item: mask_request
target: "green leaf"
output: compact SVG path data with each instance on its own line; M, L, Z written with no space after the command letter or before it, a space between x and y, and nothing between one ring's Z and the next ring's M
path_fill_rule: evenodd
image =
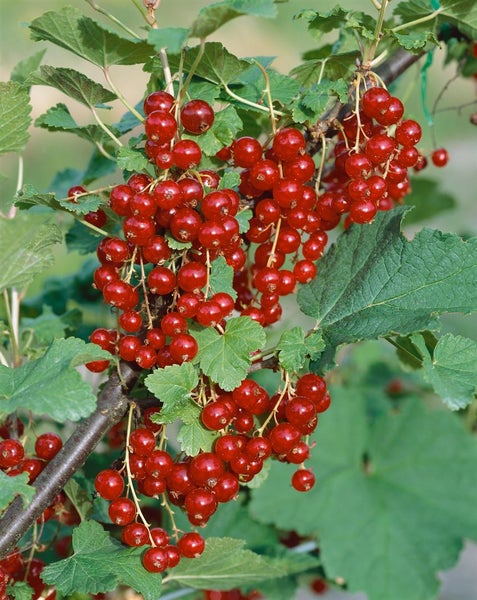
M92 124L84 126L78 126L66 105L60 103L55 106L50 108L47 112L37 118L35 122L35 126L45 128L52 132L64 132L74 134L81 138L93 143L106 144L111 142L111 138L106 133L98 124Z
M320 261L320 277L309 284L302 286L298 293L298 301L303 313L316 318L327 346L325 357L328 366L338 345L366 339L375 339L393 332L404 334L437 326L435 315L446 312L469 312L477 309L477 237L464 241L458 236L424 229L409 242L400 232L401 220L408 209L401 207L392 211L379 213L371 225L353 226L343 234Z
M139 548L135 549L125 549L105 532L99 523L92 521L85 521L73 531L73 537L72 541L74 553L71 557L48 565L43 570L42 579L47 583L55 586L61 593L68 595L74 592L90 593L94 594L113 590L120 584L127 585L143 595L145 600L156 600L161 595L162 579L159 575L147 572L142 566L140 559L143 550Z
M45 53L46 49L42 50L23 60L22 60L16 64L12 71L10 79L20 84L24 85L29 75L38 69Z
M277 10L275 5L274 0L226 0L203 7L199 12L198 15L191 28L190 37L205 38L218 29L227 22L242 15L250 15L270 18L274 18L277 14Z
M35 489L32 486L28 485L29 477L28 473L21 473L15 476L10 476L1 471L0 472L0 513L10 504L18 494L22 497L24 507L26 507L32 499L35 493ZM2 407L0 403L0 410Z
M240 175L237 171L226 171L220 179L218 189L231 189L238 186L241 180Z
M422 178L415 178L411 180L411 191L410 195L406 196L406 205L414 206L413 210L406 215L405 223L407 224L427 220L442 212L453 209L457 203L452 195L439 189L439 181Z
M234 270L226 261L223 256L218 256L211 264L209 279L209 296L221 292L227 293L235 300L237 297L237 293L233 287Z
M308 29L315 39L320 39L324 34L329 33L334 30L345 29L350 29L358 32L360 36L371 40L374 38L375 20L370 16L362 12L351 11L344 9L339 6L336 6L329 11L325 12L320 12L309 9L302 10L294 17L297 19L302 19L308 23Z
M12 585L8 585L6 591L8 598L13 598L16 600L32 600L34 592L32 588L25 582L21 581L17 581Z
M62 238L61 232L56 225L43 223L39 224L38 220L34 219L25 215L18 215L15 219L0 218L0 255L2 259L2 268L0 274L0 291L12 287L23 287L30 283L36 275L52 265L55 260L50 247L61 242Z
M0 82L0 155L12 152L22 152L29 138L28 130L31 120L30 116L31 108L29 95L26 89L20 84L11 80L10 82Z
M436 45L440 45L438 39L432 31L411 29L409 33L401 32L393 32L392 30L388 30L384 33L390 33L392 36L401 47L410 52L419 53L428 43L432 43Z
M299 326L283 332L276 347L278 354L279 361L283 368L291 373L299 371L303 366L306 358L316 359L325 348L325 344L320 334L317 331L310 335L306 336L304 330Z
M160 400L163 404L159 417L161 423L170 423L179 418L182 418L182 410L189 405L192 391L196 388L199 382L196 370L190 362L185 362L180 365L171 365L160 369L156 369L149 375L145 378L145 385L154 396Z
M207 156L214 156L222 148L231 144L239 131L241 131L243 124L234 107L229 105L224 109L216 113L213 125L210 129L200 136L186 135L182 137L195 140L200 146L203 152Z
M26 363L16 368L10 368L0 365L0 411L7 413L20 409L29 410L38 415L45 414L61 423L67 420L76 421L91 414L95 407L96 399L90 384L85 381L74 367L95 360L110 359L111 355L94 344L86 344L81 339L71 338L55 340L41 358Z
M219 42L209 42L205 44L203 55L195 71L195 75L213 83L219 85L225 85L239 77L241 73L250 67L250 61L238 58L232 54ZM186 51L184 63L184 71L191 69L199 51L198 46ZM176 62L170 56L171 67L175 67L179 65L179 60L176 54Z
M473 400L477 383L477 342L459 335L446 334L438 340L432 354L429 351L423 338L420 334L414 334L411 338L413 343L417 346L422 357L423 363L424 375L436 392L447 406L453 410L465 408Z
M244 233L248 231L250 221L253 216L253 213L251 209L245 209L238 212L235 217L239 224L239 232Z
M353 51L336 54L333 53L333 47L330 43L318 49L309 52L304 55L306 62L292 69L290 73L304 88L308 88L319 83L323 77L323 73L329 81L333 81L342 78L348 81L351 74L355 68L356 60L359 56L359 51Z
M119 168L124 170L137 172L138 171L145 171L149 166L149 162L146 156L140 152L135 150L130 149L124 146L123 146L118 149L117 155L117 163Z
M200 408L196 405L197 411L195 419L188 423L183 424L180 428L177 435L177 441L180 443L182 451L189 456L195 456L201 451L208 452L212 450L213 444L216 438L216 434L203 426L200 421Z
M265 559L264 557L244 548L245 541L231 538L208 538L205 549L200 557L192 559L183 559L179 565L173 569L169 575L164 579L164 583L174 581L198 589L226 590L246 585L252 585L261 581L282 576L284 572L270 560Z
M148 41L158 53L162 49L166 49L169 53L174 54L180 53L180 52L185 45L189 36L189 29L177 27L175 28L170 28L150 29L148 33Z
M46 345L51 343L56 338L64 337L66 333L70 333L79 327L81 323L81 311L78 309L72 309L61 315L54 313L50 306L44 304L41 315L34 318L29 318L25 317L21 319L21 327L22 331L29 330L33 332L36 343L40 345Z
M99 243L103 239L101 235L95 232L80 222L76 219L64 237L69 251L76 251L83 255L91 253L96 251Z
M66 495L76 509L81 518L82 521L87 520L91 515L93 511L93 505L90 494L86 490L82 488L76 480L72 478L65 485L63 489Z
M251 364L251 353L265 345L265 332L259 324L248 317L237 317L229 320L226 324L224 334L221 334L214 329L208 328L192 332L199 345L199 351L196 359L205 375L207 375L225 391L231 391L239 385L246 375Z
M67 6L59 11L48 11L31 22L30 27L32 39L36 41L48 41L75 54L96 65L103 68L113 65L127 65L143 63L154 53L154 49L145 42L141 41L134 41L123 37L112 31L101 26L97 21L85 16L76 8Z
M349 84L343 79L339 79L335 81L322 80L318 85L312 87L296 100L292 107L292 112L294 120L298 122L316 122L326 109L331 99L338 100L343 103L347 102L349 90Z
M365 399L355 387L331 388L332 404L328 412L320 417L318 445L310 464L317 478L316 487L306 494L299 494L290 487L289 479L294 469L273 463L269 478L262 487L252 492L251 511L260 521L307 536L319 533L321 559L328 578L342 577L351 592L364 591L369 600L419 600L436 597L438 584L435 572L450 568L456 560L464 538L477 539L477 448L475 440L464 429L462 422L454 415L445 411L427 411L419 399L410 399L370 421ZM349 552L356 539L366 540L367 552Z
M284 105L288 104L298 93L300 88L299 84L294 78L281 74L267 66L270 61L268 57L258 57L253 60L261 63L267 73L270 91L273 101L277 101ZM265 95L266 82L262 71L255 65L240 75L237 82L243 84L238 88L234 80L233 85L234 91L241 97L256 103L262 103ZM243 104L242 107L248 110L260 110Z
M117 95L105 88L100 84L88 78L87 76L80 72L69 68L55 67L45 65L40 67L40 71L32 74L26 82L30 85L43 85L52 87L62 92L71 98L89 107L94 107L99 104L105 103L116 99Z

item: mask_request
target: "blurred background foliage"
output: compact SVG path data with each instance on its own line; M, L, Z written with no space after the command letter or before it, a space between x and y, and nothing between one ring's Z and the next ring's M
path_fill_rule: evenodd
M476 140L477 128L470 123L470 115L477 109L475 104L461 107L476 100L477 80L470 78L453 80L456 70L455 64L444 65L445 53L436 48L431 66L427 72L427 84L423 83L422 70L424 59L393 84L393 90L406 102L406 116L416 118L423 124L424 134L420 147L429 153L435 145L447 147L451 160L445 169L437 169L431 165L424 173L425 178L436 178L439 182L439 189L454 196L457 204L455 209L441 214L427 224L445 231L455 231L464 235L477 235L477 205ZM278 5L278 19L272 20L244 17L229 22L209 39L221 41L230 51L239 56L275 56L275 69L285 73L301 62L301 53L316 47L316 43L307 31L303 22L293 20L293 15L303 8L328 10L336 4L335 0L289 0ZM33 43L30 38L28 23L45 11L59 9L69 3L62 0L0 0L1 81L7 81L15 64L43 48L47 50L42 63L57 66L68 66L82 71L95 80L105 84L102 74L96 67L60 49L44 43ZM56 173L66 168L84 169L89 157L90 146L75 136L63 133L49 133L31 126L32 137L24 153L24 183L30 183L40 190L47 190ZM187 26L192 23L199 9L211 3L207 0L162 0L157 14L159 26ZM112 78L131 103L135 104L143 97L148 75L136 67L112 67ZM145 24L132 0L99 0L98 5L117 16L139 34ZM9 205L15 192L18 164L16 155L0 156L1 187L0 209ZM33 120L58 102L65 102L65 97L52 88L36 86L32 88ZM49 274L58 275L75 271L83 258L58 249L58 261ZM454 330L477 333L475 318L447 318ZM343 0L342 4L345 8L375 12L371 0ZM79 124L90 123L90 115L81 105L69 102L70 110ZM93 18L103 19L86 0L71 0L72 4ZM445 91L439 103L433 126L426 124L426 108L429 112L445 86ZM124 111L118 101L108 117L110 122L117 120ZM42 288L42 280L30 287L30 294L37 293ZM337 37L330 33L329 42ZM399 3L393 2L390 9Z

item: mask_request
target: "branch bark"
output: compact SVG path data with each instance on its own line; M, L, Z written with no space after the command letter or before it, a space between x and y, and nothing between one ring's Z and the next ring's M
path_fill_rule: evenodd
M81 468L90 454L106 432L123 417L129 403L127 392L132 386L138 376L138 371L133 370L129 365L121 363L122 383L117 373L113 373L98 397L97 407L94 413L78 425L59 453L49 462L33 484L37 492L29 505L25 509L21 498L17 497L8 508L0 522L0 558L4 557L28 530L36 520L51 503L67 482L79 468Z

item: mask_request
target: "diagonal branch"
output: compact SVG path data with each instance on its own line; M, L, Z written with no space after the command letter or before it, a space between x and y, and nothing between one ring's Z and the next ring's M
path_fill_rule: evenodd
M36 493L31 502L25 509L19 496L9 506L0 522L0 558L6 555L10 549L14 546L49 505L76 471L81 468L90 454L106 432L123 417L129 403L127 392L133 385L138 376L138 371L133 370L129 365L121 363L122 384L116 372L112 374L99 396L96 411L79 424L58 454L49 462L33 484Z

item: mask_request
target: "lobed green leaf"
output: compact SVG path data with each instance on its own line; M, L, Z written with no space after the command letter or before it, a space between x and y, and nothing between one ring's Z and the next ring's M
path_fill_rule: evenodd
M126 549L110 537L96 521L85 521L73 530L72 543L74 552L72 556L58 562L47 565L43 570L42 579L47 583L54 586L63 594L68 595L76 592L93 594L111 591L121 584L131 587L142 595L145 600L157 600L161 593L162 585L162 578L157 574L150 573L143 568L140 558L143 550L139 548L131 549Z
M15 476L8 475L2 471L0 471L0 515L16 496L20 495L22 497L23 505L25 508L32 499L35 493L35 488L29 485L29 473L21 473Z
M67 5L59 11L49 11L30 22L31 38L36 41L47 41L67 50L104 69L112 65L127 65L144 63L154 52L153 47L143 41L133 41L101 26L97 21L85 16L77 9Z
M458 236L425 229L418 233L412 241L407 241L400 232L400 226L407 209L402 207L385 213L379 213L372 224L352 227L339 238L320 262L320 277L301 287L298 293L298 302L304 313L317 319L327 346L324 367L328 366L338 345L366 339L375 339L393 332L404 334L436 326L436 314L447 312L468 312L477 310L477 237L464 241Z
M251 353L263 347L265 343L265 332L259 324L248 317L231 318L226 324L223 335L211 327L192 332L199 345L199 351L196 359L205 375L209 377L226 391L230 391L236 388L246 376L251 363Z
M382 410L370 420L365 398L355 386L331 388L332 404L328 412L320 417L318 445L310 462L317 479L316 487L306 494L299 494L290 487L289 478L295 467L273 464L270 476L261 488L252 491L251 510L258 520L307 536L319 533L321 559L328 578L343 577L350 592L364 591L370 600L418 600L435 597L438 587L436 571L450 568L456 560L464 538L477 539L477 519L474 508L477 501L477 446L458 418L448 412L440 411L429 412L418 399L410 398L397 409ZM349 551L357 539L366 540L366 552L357 553Z
M76 421L92 413L96 404L96 396L93 392L91 385L82 379L81 375L74 367L95 360L111 359L111 355L94 344L87 344L79 339L71 337L66 339L55 339L41 358L27 362L19 367L11 368L0 365L0 412L7 414L19 409L27 410L37 415L44 414L61 423L69 420Z
M8 82L0 82L0 155L12 152L22 152L29 138L28 130L31 120L30 116L31 108L29 95L27 90L21 84L14 81Z
M55 224L39 223L37 219L33 219L25 215L18 215L15 219L0 218L0 254L2 258L2 269L0 273L0 291L13 287L21 288L30 283L36 275L40 273L53 264L54 258L52 251L52 246L62 241L61 231Z

